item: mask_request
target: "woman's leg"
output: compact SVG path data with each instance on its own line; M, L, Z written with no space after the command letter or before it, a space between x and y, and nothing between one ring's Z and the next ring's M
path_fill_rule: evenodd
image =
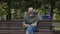
M30 25L29 25L26 30L26 34L34 34L34 31L32 26Z

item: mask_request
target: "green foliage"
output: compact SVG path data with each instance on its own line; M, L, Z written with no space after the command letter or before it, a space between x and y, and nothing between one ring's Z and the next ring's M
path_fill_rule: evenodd
M11 0L11 5L10 3L11 7L10 9L14 9L15 13L16 11L17 17L21 18L19 17L23 18L22 17L25 11L26 12L28 8L28 7L32 6L36 12L37 12L39 17L42 17L40 16L46 12L50 13L49 12L51 11L51 7L50 0ZM5 3L1 2L0 5L0 15L4 15L8 14L7 11L7 7L8 9L7 3L3 2ZM56 4L55 4L58 9L60 9L60 1L56 2L58 0L55 0ZM46 7L48 7L48 11L46 11ZM57 15L57 13L53 13L56 15Z
M0 16L8 14L7 13L7 8L6 10L7 6L6 3L0 3Z
M59 1L57 3L56 1L56 6L60 11L60 1Z
M43 14L45 11L45 9L46 5L51 5L49 3L51 2L48 0L11 0L11 8L15 9L16 11L17 9L17 13L18 17L22 17L24 12L27 11L28 7L32 6L38 13L40 13L39 16ZM49 10L51 9L47 9ZM49 4L47 4L47 3L48 3ZM48 6L48 7L49 7L50 6ZM20 11L19 12L19 10L20 10ZM40 10L41 10L42 11L40 11ZM48 11L48 12L49 12L50 11Z

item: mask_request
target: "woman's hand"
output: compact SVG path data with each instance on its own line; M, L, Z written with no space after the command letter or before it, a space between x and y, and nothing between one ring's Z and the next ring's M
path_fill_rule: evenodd
M28 27L30 25L26 24L25 27Z
M27 24L22 25L24 26L24 28L28 27L30 25Z

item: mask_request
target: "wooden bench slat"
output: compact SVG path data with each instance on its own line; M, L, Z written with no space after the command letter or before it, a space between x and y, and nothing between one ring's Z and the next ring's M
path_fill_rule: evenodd
M1 26L0 31L2 28L2 30L7 29L5 30L9 29L14 30L14 29L18 29L22 28L23 30L22 26L23 28L23 23L22 22L18 22L17 20L17 22L11 21L12 22L9 21L7 22L0 22L1 25L0 26ZM44 29L49 29L52 25L49 20L49 22L44 21L41 22L40 21L37 27L41 29L43 28ZM3 27L4 27L5 28L3 28Z

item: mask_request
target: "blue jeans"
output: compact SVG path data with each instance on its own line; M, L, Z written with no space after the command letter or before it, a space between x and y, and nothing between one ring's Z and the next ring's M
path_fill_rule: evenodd
M34 33L36 30L36 28L30 25L26 28L26 34L34 34Z

